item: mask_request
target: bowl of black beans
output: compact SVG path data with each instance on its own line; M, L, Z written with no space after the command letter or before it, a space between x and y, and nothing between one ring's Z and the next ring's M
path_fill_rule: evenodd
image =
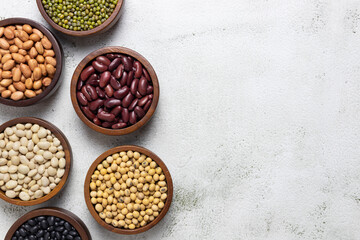
M40 208L32 211L19 218L11 227L5 237L5 240L68 240L91 240L90 234L86 226L82 221L82 220L72 213L64 209L58 208Z

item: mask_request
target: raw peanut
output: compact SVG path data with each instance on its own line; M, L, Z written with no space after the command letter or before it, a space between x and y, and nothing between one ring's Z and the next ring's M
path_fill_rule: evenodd
M35 47L38 53L40 54L44 54L44 49L42 44L40 43L42 42L36 42L35 45Z
M11 52L9 50L1 49L0 47L0 54L3 55L9 54Z
M1 62L3 64L9 60L13 59L12 58L11 54L7 53L9 54L6 54L2 57Z
M33 31L32 27L30 25L26 24L22 26L22 31L23 29L26 33L31 34Z
M31 78L27 78L29 79L26 79L25 83L25 87L28 89L32 89L33 87L33 80Z
M7 39L13 39L15 37L14 32L13 30L8 27L6 27L4 31L4 34Z
M0 48L4 49L5 50L9 49L10 45L9 44L4 38L0 38Z
M7 88L0 86L0 93L1 93L7 90Z
M12 84L8 86L8 91L9 89L12 93L17 91L14 86L13 84Z
M47 87L48 86L51 84L52 80L51 78L47 77L43 79L42 82L43 86Z
M14 83L13 84L13 85L15 88L16 89L19 91L20 91L24 92L26 88L24 83L20 82L16 82Z
M5 71L11 70L15 65L15 61L13 60L8 60L5 64L4 62L2 69Z
M24 56L28 55L27 54L27 51L23 49L19 49L18 53Z
M40 79L42 77L42 73L40 67L36 67L33 72L33 77L35 81Z
M56 64L56 59L52 57L45 57L45 62L48 64L50 64L54 66L55 68Z
M28 64L31 70L34 71L34 69L38 66L38 62L34 59L30 59L28 62Z
M10 52L13 53L17 53L19 49L16 45L11 45L9 49Z
M12 80L10 79L3 79L0 83L1 86L6 87L8 87L11 83L12 85Z
M23 98L24 94L24 93L20 91L15 91L17 92L12 93L10 98L15 101L21 100Z
M35 91L36 95L38 95L42 93L43 91L44 90L40 89Z
M0 27L0 36L1 38L4 32L4 27Z
M11 71L4 71L1 73L1 77L5 79L7 78L8 79L12 78L12 76L13 76Z
M40 38L43 38L43 33L37 29L35 28L33 28L33 33L37 34Z
M34 41L35 42L39 42L40 41L40 37L36 34L34 34L34 33L30 35L29 38L29 39Z
M32 45L33 47L34 42L31 40L27 40L29 41L25 41L23 44L23 49L27 50L31 49Z
M49 38L45 37L41 39L41 42L44 48L47 49L51 49L52 48L52 44L51 43L48 39Z
M26 89L24 93L27 98L32 98L36 96L36 93L34 91L30 90L27 89L27 91Z
M32 73L32 72L29 66L25 64L21 64L20 67L20 69L22 73L26 78L30 78Z
M55 52L52 50L45 50L43 56L46 57L54 57L55 56Z
M33 85L33 89L37 90L41 88L42 86L42 81L40 80L36 80L38 81L34 81Z
M55 74L56 70L53 65L47 64L45 65L46 69L46 70L49 76L53 76Z
M15 26L17 30L22 30L23 28L23 26L21 25L17 25ZM14 26L9 26L12 27Z
M47 71L45 65L44 64L40 64L39 66L42 72L42 75L45 76L47 75Z
M41 64L45 62L45 60L43 56L42 55L38 55L36 58L36 61Z
M18 37L14 39L15 43L16 46L20 49L22 49L23 45L23 41L21 41Z
M11 96L12 92L10 90L6 90L2 92L1 95L2 98L9 98Z
M8 41L9 45L13 45L15 42L15 40L13 39L8 40L10 39L6 40Z
M27 62L32 58L28 55L26 55L25 58L26 62Z
M29 52L29 54L31 58L35 58L38 54L37 49L36 51L35 47L32 47Z
M22 41L24 42L28 41L29 37L29 36L25 31L21 30L19 30L19 34L18 38Z
M26 61L24 56L18 53L13 53L11 54L12 58L17 62L15 63L25 63L25 61Z
M14 81L16 82L21 80L21 74L22 76L21 71L19 68L15 68L13 71L13 81Z

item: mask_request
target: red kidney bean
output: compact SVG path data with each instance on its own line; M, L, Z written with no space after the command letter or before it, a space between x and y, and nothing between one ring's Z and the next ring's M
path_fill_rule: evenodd
M86 85L82 87L81 91L88 101L92 101L92 99L89 93L87 92Z
M140 99L141 98L143 97L137 90L135 97Z
M116 79L120 79L124 71L124 67L122 64L120 65L114 70L112 74Z
M108 69L109 71L113 71L114 70L119 66L121 62L121 58L116 58L109 64Z
M93 61L92 64L93 67L99 72L103 72L107 70L108 69L108 65L107 67L106 65L101 63L97 61Z
M79 92L77 92L77 98L80 104L85 106L88 105L88 102L86 98L83 93Z
M77 91L80 91L81 89L84 84L84 82L83 81L79 79L77 83Z
M129 121L132 125L136 123L137 121L137 117L134 111L132 111L131 113L130 111L129 120Z
M107 66L109 66L109 65L111 62L109 59L104 56L99 56L96 58L96 62L97 61Z
M153 94L148 95L149 97L149 99L153 99Z
M116 58L116 55L112 53L108 53L110 54L106 54L106 58L107 58L111 61Z
M100 99L96 99L98 100L92 101L89 105L89 109L92 111L94 111L98 109L102 106L104 105L104 100Z
M122 108L121 114L121 118L125 124L126 123L129 121L129 110L126 108Z
M153 91L153 86L149 85L147 88L147 90L146 94L151 94Z
M127 85L126 84L128 77L128 73L127 72L123 72L122 77L120 81L121 86Z
M134 78L134 71L130 71L128 75L127 84L126 82L127 86L129 86L130 87L132 82Z
M133 109L137 106L139 99L134 99L128 108L130 111L135 110Z
M99 80L95 79L90 79L92 80L88 80L87 79L86 84L96 87L99 85Z
M141 77L141 79L139 81L138 90L141 95L145 96L147 92L147 89L148 85L147 81L145 77Z
M121 60L124 65L125 72L126 71L131 71L132 69L132 65L133 65L131 60L128 58L124 56L121 58Z
M143 109L146 113L149 109L152 103L152 102L151 98L145 105L143 108Z
M96 116L95 114L90 111L89 107L85 106L87 107L81 107L82 110L87 117L91 120L93 120Z
M130 90L133 95L136 95L137 90L139 81L139 79L134 79L131 84L130 89Z
M122 109L122 107L121 106L117 106L113 108L110 113L115 115L116 116L117 116L121 113Z
M101 126L102 123L96 116L93 120L93 121L96 125Z
M100 107L97 111L97 113L99 113L105 111L104 108Z
M121 104L121 100L113 98L108 98L110 99L105 100L104 105L106 108L112 108L116 106L120 106Z
M130 90L127 86L124 86L118 90L114 92L114 97L118 99L122 99L128 94Z
M142 65L139 61L135 61L134 64L135 70L136 68L135 73L135 78L140 78L142 74L143 70Z
M107 85L108 85L109 81L110 81L111 73L108 71L103 72L100 76L99 85L102 89L103 88Z
M92 86L88 84L84 86L86 87L85 88L87 92L88 92L92 100L96 100L98 97L97 92L96 94L96 89Z
M108 97L112 97L114 93L114 91L110 84L108 84L104 89L106 94Z
M114 88L112 89L117 90L121 88L121 85L119 81L117 80L116 79L113 75L111 75L110 80L110 85Z
M95 71L95 70L93 66L89 66L85 68L82 72L80 76L81 80L85 81L86 80L87 80L90 75L96 72Z
M147 81L151 82L151 80L150 76L148 72L144 67L143 69L143 73L144 77L148 80Z
M142 98L141 98L138 103L137 105L141 107L145 105L149 98L150 97L146 96Z
M125 127L128 125L125 123L115 123L117 124L113 124L111 127L114 129L120 129Z
M115 115L110 113L108 113L104 111L103 111L99 113L98 112L97 116L99 119L107 122L111 122L115 119Z
M99 97L101 98L105 98L105 93L100 87L96 87L96 91Z
M146 113L145 112L141 107L137 106L134 108L134 111L138 117L139 119L140 117L140 119L144 117Z
M111 128L111 127L113 124L109 122L103 122L101 126L105 128Z
M131 103L132 102L134 98L132 94L131 93L127 93L129 94L125 96L122 101L122 106L126 108L128 108Z

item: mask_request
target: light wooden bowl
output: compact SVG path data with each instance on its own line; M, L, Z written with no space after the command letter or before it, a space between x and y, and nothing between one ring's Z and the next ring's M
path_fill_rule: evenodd
M36 0L38 8L41 14L44 18L54 29L58 30L58 31L71 36L80 37L84 37L97 34L102 33L110 29L119 19L121 15L122 11L121 11L124 4L124 0L118 0L118 2L113 12L110 16L105 22L98 26L90 30L83 31L79 31L69 30L60 26L53 21L46 12L41 0Z
M59 193L65 184L67 180L70 170L72 155L70 144L64 134L57 127L50 123L44 120L32 117L20 117L22 118L17 118L9 121L5 123L0 126L0 133L4 131L7 127L11 127L19 123L28 123L37 124L45 128L50 130L60 141L65 153L65 157L66 163L65 172L61 180L53 190L48 194L40 198L34 200L26 201L22 201L21 199L17 198L12 199L7 197L4 192L0 189L0 198L12 204L23 206L31 206L35 205L40 204L49 200Z
M60 86L62 79L60 78L62 70L63 62L63 51L61 46L59 42L53 34L46 27L39 23L29 19L23 18L11 18L0 21L0 27L4 27L10 25L19 25L28 24L33 27L38 29L49 39L52 44L57 64L56 67L56 71L52 81L50 85L40 94L33 98L17 101L12 100L3 98L0 95L0 103L3 104L12 106L17 107L23 107L36 104L41 101L51 96L57 89Z
M90 167L86 176L84 187L84 191L85 199L87 206L91 214L99 224L108 230L115 233L129 235L141 233L147 231L153 227L164 218L170 207L172 201L173 195L173 187L172 178L168 169L162 160L155 154L149 150L142 147L131 145L126 145L122 146L119 146L106 151L97 158ZM100 218L93 205L91 202L90 191L90 185L91 177L94 172L99 164L110 155L123 151L127 151L129 150L136 151L140 153L144 154L151 158L162 168L167 184L168 191L167 194L168 196L165 203L164 207L160 213L153 221L146 225L146 226L131 230L130 229L116 228L111 225L107 224L104 220Z
M160 92L159 84L157 76L154 69L151 65L143 56L136 52L130 49L122 47L104 47L93 52L86 56L79 64L75 70L71 82L71 98L73 106L76 112L79 117L87 126L96 131L108 135L125 135L135 131L144 125L150 120L154 113L158 104ZM154 90L153 91L153 101L149 109L143 118L135 124L131 126L121 129L111 129L102 127L97 125L91 121L85 116L80 107L76 95L76 89L79 78L82 71L88 64L91 61L97 57L109 53L119 53L128 55L139 61L145 68L148 72L152 81Z
M32 211L19 218L11 227L7 233L5 237L5 240L11 240L17 229L23 224L27 221L33 218L40 216L53 216L58 217L68 222L76 229L80 236L82 240L92 240L89 230L81 219L71 212L64 209L58 208L41 208Z

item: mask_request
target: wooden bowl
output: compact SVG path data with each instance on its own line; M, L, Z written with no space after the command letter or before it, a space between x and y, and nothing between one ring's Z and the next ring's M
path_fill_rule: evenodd
M155 154L149 150L142 147L131 145L122 145L124 146L119 146L106 151L97 158L90 167L87 173L84 186L84 194L86 203L89 210L91 214L99 224L108 230L115 233L129 235L141 233L147 231L153 227L164 218L170 207L172 201L173 195L173 186L172 179L170 173L168 169L162 160ZM164 207L158 216L151 222L146 226L131 230L129 229L116 228L108 224L103 220L99 216L91 202L90 191L90 185L91 177L94 172L99 164L108 156L122 151L127 151L129 150L136 151L140 153L144 154L148 156L154 160L162 169L167 183L168 193L167 191L168 196L165 203Z
M5 240L11 240L13 235L19 227L27 221L33 218L40 216L53 216L58 217L68 222L76 229L80 236L82 240L92 240L89 230L81 219L71 212L64 209L58 208L41 208L32 211L19 218L11 227L7 233L5 237Z
M23 107L35 104L47 98L53 94L57 89L59 87L62 80L60 77L61 75L63 63L63 51L61 46L59 42L55 36L45 27L41 24L29 19L23 18L11 18L0 21L0 27L4 27L9 25L22 24L28 24L35 28L39 29L52 43L53 49L56 55L55 57L57 62L55 74L51 83L42 93L33 98L18 101L14 101L10 99L5 99L0 96L0 103L7 105L18 107Z
M113 12L110 16L105 22L98 26L90 30L83 31L79 31L69 30L62 27L57 24L50 18L46 12L41 0L36 0L38 8L41 14L48 23L55 29L63 33L71 36L80 37L85 37L90 35L94 35L109 30L119 19L121 15L122 11L121 11L124 4L124 0L118 0L118 2Z
M57 127L50 123L44 120L32 117L22 117L20 118L16 118L4 123L0 127L0 133L4 131L7 127L11 127L19 123L28 123L37 124L51 131L60 141L65 153L65 157L66 163L65 172L61 180L53 190L48 194L40 198L34 200L26 201L22 201L21 199L17 198L12 199L7 197L4 192L0 189L0 198L12 204L23 206L31 206L35 205L40 204L49 200L59 193L65 184L67 180L70 170L72 154L70 145L67 139L63 133Z
M97 50L91 53L84 58L79 64L75 70L71 82L71 98L73 106L77 114L80 118L87 126L96 131L104 134L111 135L125 135L135 131L144 125L150 120L154 113L158 104L160 92L159 84L157 76L154 69L151 65L143 56L136 52L132 50L127 48L114 46L115 47L105 47ZM153 85L153 101L148 111L144 117L140 121L133 125L122 129L111 129L102 127L97 125L91 121L85 116L80 107L76 96L76 92L77 83L80 77L82 71L88 64L91 61L97 57L109 53L119 53L128 55L139 61L147 70L151 78Z

